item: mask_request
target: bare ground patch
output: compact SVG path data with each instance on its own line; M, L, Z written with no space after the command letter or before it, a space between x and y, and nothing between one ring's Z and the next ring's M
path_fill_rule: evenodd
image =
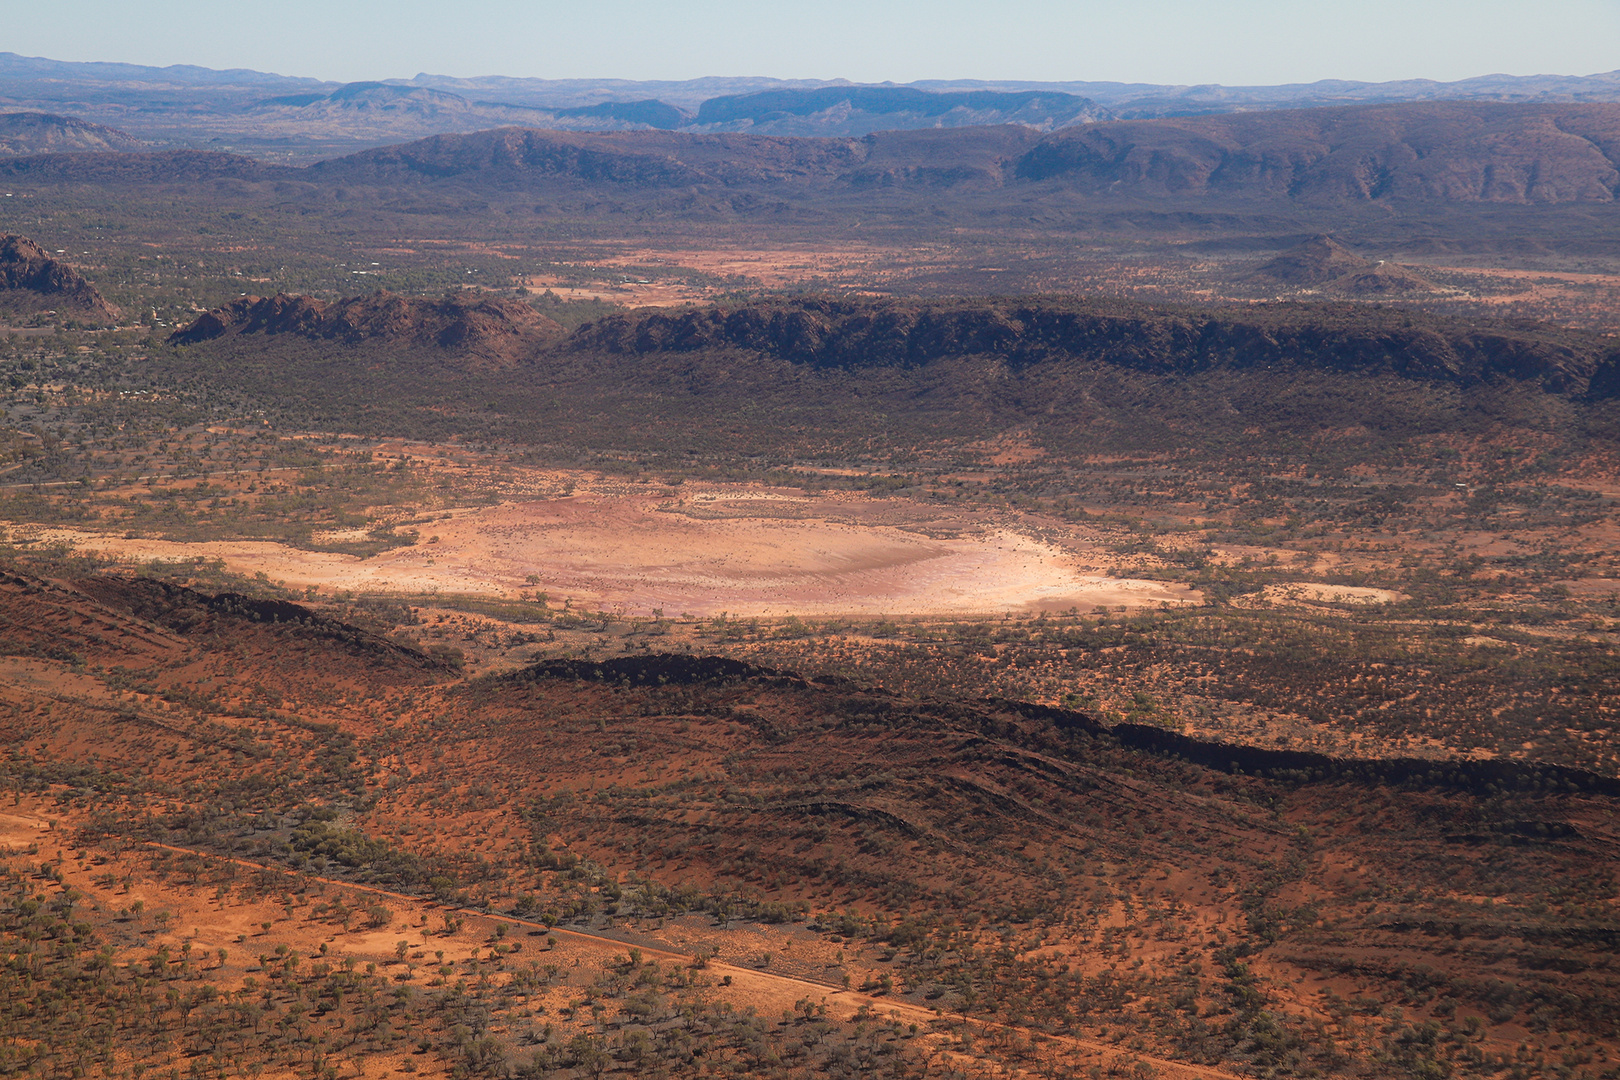
M718 490L693 490L673 499L662 494L586 491L566 497L508 502L455 514L421 526L421 542L366 558L260 541L228 540L184 543L62 529L37 530L38 540L67 542L108 555L139 560L203 557L222 560L238 574L261 574L290 586L367 592L454 593L512 597L535 591L582 606L645 615L658 611L696 615L957 614L1106 607L1138 608L1198 601L1199 594L1183 585L1106 575L1055 544L980 516L909 521L901 505L863 497L809 498L777 490L736 486Z

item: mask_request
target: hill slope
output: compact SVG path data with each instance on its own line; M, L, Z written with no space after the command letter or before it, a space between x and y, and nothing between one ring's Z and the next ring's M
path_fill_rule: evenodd
M1105 729L1086 714L1013 701L918 697L710 657L653 655L602 662L556 661L481 680L303 606L114 577L53 580L14 570L0 576L0 642L10 678L0 685L0 771L10 791L6 829L46 817L84 854L7 896L7 944L50 926L81 948L37 949L30 966L85 999L165 965L181 968L193 998L95 999L103 1014L143 1007L119 1053L156 1064L229 1036L237 1061L296 1059L280 1014L371 1032L343 1003L387 987L326 982L369 960L402 985L388 1013L410 1032L412 1061L465 1065L469 1040L427 1022L436 1011L485 1024L477 1059L485 1066L601 1047L598 1074L704 1076L725 1045L687 1056L665 1032L713 1032L669 998L685 989L758 1010L761 970L782 982L739 1073L786 1078L783 1056L843 1076L875 1014L915 1020L878 1028L884 1075L921 1080L943 1054L984 1067L1049 1063L1074 1076L1126 1031L1160 1076L1270 1076L1281 1065L1346 1078L1439 1076L1477 1060L1508 1061L1577 1031L1593 1055L1614 1053L1614 780L1525 761L1354 761L1195 743L1148 724ZM255 997L279 1022L215 1009L216 985L238 987L255 957L312 921L308 977L287 962ZM7 969L0 1010L48 1063L62 1062L68 1011L28 1008L18 972ZM560 964L553 928L570 949L587 934L626 957L607 972ZM398 1040L371 1034L345 1046L346 1061L398 1061ZM437 951L452 973L477 972L480 988L416 974L406 963ZM107 975L93 986L73 964L95 946ZM840 1031L838 1002L858 994L871 1004ZM0 851L17 884L25 843ZM1365 1022L1383 1001L1400 1002L1401 1018ZM599 1009L574 1019L583 992Z
M0 155L15 156L81 151L131 151L145 148L145 144L124 131L70 117L36 112L0 112Z
M1460 102L1319 109L1101 124L1055 132L1017 163L1019 177L1031 180L1054 180L1096 191L1122 189L1144 195L1192 194L1319 201L1408 200L1466 202L1553 203L1573 201L1612 202L1620 190L1620 105L1502 105Z

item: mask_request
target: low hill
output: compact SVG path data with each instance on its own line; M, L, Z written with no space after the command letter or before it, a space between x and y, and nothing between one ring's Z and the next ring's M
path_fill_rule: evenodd
M36 112L0 112L0 155L15 156L84 151L131 151L143 149L145 144L124 131L70 117Z
M1351 296L1405 296L1437 291L1439 287L1413 270L1387 262L1370 260L1356 254L1331 237L1320 235L1308 239L1258 267L1249 275L1251 279Z
M453 295L440 299L406 298L383 291L326 304L306 296L245 297L206 313L169 337L172 344L188 345L227 337L288 335L355 345L378 344L423 348L458 357L477 367L505 367L533 354L543 342L562 333L562 327L521 302L476 295Z
M1408 297L1440 291L1440 287L1412 269L1385 262L1381 262L1370 267L1354 271L1327 283L1324 291L1349 296L1366 298L1389 297Z
M28 313L51 310L87 318L93 321L113 321L119 314L78 271L52 256L36 243L24 236L9 234L0 237L0 315Z
M1255 274L1286 285L1303 286L1320 285L1349 273L1366 270L1376 264L1351 251L1332 237L1320 235L1308 239L1257 268Z
M669 132L570 133L511 127L465 135L444 135L401 146L366 151L312 166L306 171L311 179L377 183L410 180L457 180L465 183L528 186L565 181L622 185L629 187L669 187L713 184L785 183L834 177L863 158L859 140L777 138L746 135L693 135Z

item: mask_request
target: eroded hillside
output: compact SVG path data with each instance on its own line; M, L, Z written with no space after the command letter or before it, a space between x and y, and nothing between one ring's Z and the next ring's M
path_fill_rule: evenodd
M1171 1075L1261 1075L1281 1067L1347 1076L1602 1065L1613 1041L1613 781L1530 765L1418 769L1374 763L1303 772L1283 761L1135 748L1083 714L996 701L913 698L726 661L676 657L551 665L468 682L430 658L290 604L266 605L111 578L55 581L12 575L2 587L9 646L4 770L15 797L8 822L49 816L75 858L12 849L11 877L76 921L41 925L56 945L23 953L46 979L82 979L90 949L101 949L105 1023L141 1009L140 1037L119 1044L57 1041L54 1014L20 1007L42 994L10 995L9 1021L47 1068L77 1057L120 1069L180 1047L201 1059L229 1038L239 1061L412 1061L428 1072L598 1060L597 1072L638 1072L650 1061L684 1076L717 1055L763 1075L836 1066L839 1044L858 1052L868 1024L897 1018L879 1055L895 1075L977 1071L996 1061L1019 1072L1140 1062ZM629 954L567 977L528 953L551 926L572 957L588 946ZM344 1001L371 1002L390 986L417 1017L409 1047ZM763 1024L751 1038L703 1038L727 1001ZM298 1024L299 1042L226 1008L235 999ZM178 990L166 1002L132 990L133 964ZM20 930L43 909L17 892L6 915ZM395 951L387 926L401 912L421 911ZM120 897L119 888L171 913L154 922ZM286 910L242 924L279 895ZM463 922L489 938L468 952ZM648 958L674 965L636 980Z

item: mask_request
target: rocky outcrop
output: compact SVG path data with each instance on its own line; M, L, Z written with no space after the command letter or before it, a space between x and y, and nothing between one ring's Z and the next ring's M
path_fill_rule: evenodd
M439 350L471 361L474 367L504 367L514 365L563 332L560 326L520 301L470 293L434 299L409 298L381 291L370 295L345 299L329 304L303 295L248 296L207 312L169 337L170 344L189 345L227 337L293 335L359 346L368 343L391 344Z
M77 270L54 257L32 240L20 235L9 234L0 236L0 313L20 314L54 310L59 313L93 321L114 321L119 314Z

